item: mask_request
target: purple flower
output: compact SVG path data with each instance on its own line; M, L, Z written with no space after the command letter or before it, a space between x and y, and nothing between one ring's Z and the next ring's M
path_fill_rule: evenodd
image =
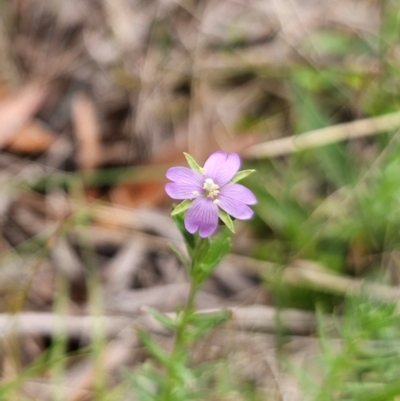
M218 227L219 207L231 216L237 219L250 219L253 215L253 210L246 205L256 204L257 200L252 192L242 185L230 182L240 168L240 157L235 153L226 153L218 150L208 158L200 172L184 167L173 167L167 170L166 177L173 182L165 185L166 192L171 198L179 200L193 200L186 214L184 222L186 230L193 234L198 230L201 237L205 238L211 236Z

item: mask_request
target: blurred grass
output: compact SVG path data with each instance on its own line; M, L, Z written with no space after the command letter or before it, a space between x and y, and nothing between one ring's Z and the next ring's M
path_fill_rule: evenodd
M389 132L374 138L334 144L304 151L285 159L259 162L250 166L258 169L258 178L248 179L248 183L257 195L260 204L256 207L257 217L253 224L257 232L262 233L263 238L253 250L253 256L285 265L298 258L317 261L327 268L340 273L368 277L385 276L386 267L382 263L384 255L394 251L400 246L399 201L400 171L398 133ZM322 31L310 37L304 49L314 61L288 70L285 78L290 97L290 113L294 132L298 134L363 116L373 116L399 110L400 92L394 88L400 80L397 61L389 54L397 44L399 18L397 10L398 2L383 2L385 19L380 37L374 37L368 42L345 31ZM276 284L275 297L278 304L284 306L314 308L315 304L324 300L331 307L340 300L315 291L302 290ZM380 66L374 69L368 68L368 63L378 59ZM357 63L357 58L362 58L366 63Z

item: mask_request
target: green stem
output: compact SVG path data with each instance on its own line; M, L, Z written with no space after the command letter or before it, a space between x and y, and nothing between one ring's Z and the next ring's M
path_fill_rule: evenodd
M194 311L195 300L199 287L193 278L191 278L191 286L186 304L179 318L179 324L176 333L175 340L171 357L171 361L178 361L181 357L185 350L186 344L186 340L185 338L188 324L191 316ZM163 393L160 400L165 401L172 401L174 390L177 384L177 379L173 367L168 367L166 383Z
M173 354L175 355L179 353L185 345L185 338L186 330L189 319L195 308L194 307L196 295L197 295L198 287L194 281L195 280L191 280L191 284L187 302L185 307L182 313L181 320L176 333L175 342L173 350Z

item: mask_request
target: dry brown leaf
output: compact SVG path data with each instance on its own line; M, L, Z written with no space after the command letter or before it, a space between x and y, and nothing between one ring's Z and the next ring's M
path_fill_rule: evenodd
M158 206L164 202L167 197L164 188L166 180L163 176L160 181L154 181L135 183L124 183L113 187L110 191L110 198L115 204L127 207ZM164 151L152 159L148 164L149 166L164 165L185 165L186 161L183 153L185 149L176 147L175 145L171 145L169 149ZM249 135L232 139L231 143L226 143L225 151L229 152L240 152L255 142L254 137ZM209 154L204 154L199 157L198 161L201 165L211 153L219 148L215 141L209 140L208 150Z
M72 99L72 119L73 121L75 134L79 144L77 159L78 166L82 169L87 170L96 168L100 163L102 159L103 148L101 142L101 130L97 113L96 108L92 100L85 93L79 93Z
M41 153L47 151L56 140L55 134L43 124L38 121L33 120L16 132L10 142L7 143L6 147L9 151L22 153L33 154Z
M7 97L0 99L0 147L4 147L31 119L37 111L43 102L47 94L47 89L44 85L32 84L27 86L17 93Z
M164 182L162 181L158 182L150 181L148 182L132 183L126 183L115 186L111 189L109 194L111 201L115 204L127 207L150 206L160 205L165 199ZM177 163L178 164L183 164L185 160L183 153L184 149L178 149L175 145L170 146L170 150L154 157L147 165L161 165Z
M165 197L164 184L157 182L145 182L147 183L127 184L121 184L111 189L110 196L112 203L127 207L132 207L145 206L149 207L158 205L164 201Z
M159 205L165 201L167 197L164 188L165 180L159 181L154 181L135 183L126 183L113 187L110 191L109 195L112 202L118 205L128 207L151 206L155 206ZM165 145L165 149L170 149L167 151L163 150L163 152L155 156L147 165L185 165L186 161L183 153L187 149L178 147L174 144ZM255 138L248 135L227 142L224 150L236 152L240 154L242 150L247 148L250 144L254 144ZM213 137L206 136L208 154L203 154L197 159L201 165L211 153L219 148Z

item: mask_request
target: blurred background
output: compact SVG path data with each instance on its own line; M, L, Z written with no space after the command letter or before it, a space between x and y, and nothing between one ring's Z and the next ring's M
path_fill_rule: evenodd
M253 221L237 222L233 249L201 292L197 304L198 310L232 308L232 319L193 347L192 364L209 372L197 378L202 400L345 401L388 401L400 398L400 321L398 313L400 274L400 1L391 0L1 0L0 31L0 400L31 400L102 401L137 400L132 383L151 359L136 336L135 327L147 330L168 350L172 338L158 327L142 307L173 313L185 300L189 289L184 270L169 248L169 242L182 247L182 241L169 216L172 203L164 191L166 168L186 164L182 151L190 152L201 164L216 149L240 153L244 167L258 170L243 182L259 197Z

